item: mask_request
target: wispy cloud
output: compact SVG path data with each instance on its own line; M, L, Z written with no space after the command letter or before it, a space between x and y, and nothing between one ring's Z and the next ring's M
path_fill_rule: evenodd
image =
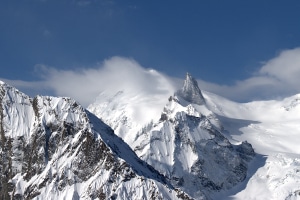
M275 79L279 81L284 84L286 84L295 89L299 89L300 84L300 48L295 48L297 49L290 50L286 50L282 52L281 52L279 56L269 61L260 69L259 73L262 75L270 77Z
M248 79L237 81L232 85L219 85L199 80L199 84L202 89L212 92L237 101L246 101L262 99L280 98L295 94L300 92L300 48L294 48L296 49L286 50L282 51L279 55L272 59L264 63L262 67L258 71L253 73L253 76L248 78Z
M60 70L44 65L36 65L36 72L41 77L42 81L36 82L32 82L8 80L2 80L32 95L35 93L47 94L62 96L69 96L77 100L86 106L93 102L98 95L104 91L109 92L113 94L121 90L129 92L151 95L156 98L166 98L176 90L179 86L180 79L175 78L171 78L152 69L147 69L132 59L120 57L113 57L95 65L95 66L73 70ZM232 85L220 85L202 80L198 80L200 88L207 91L212 92L236 101L248 101L262 99L267 99L284 97L298 93L300 93L300 48L288 50L282 51L279 55L263 64L261 68L250 77L248 79L237 81Z
M104 62L98 64L92 68L84 68L73 71L74 70L58 70L54 68L43 65L36 65L36 72L40 75L43 80L42 85L47 86L47 88L52 90L56 95L63 96L69 96L76 99L85 106L93 102L94 99L103 91L113 94L119 91L134 92L134 93L160 95L168 95L173 93L174 89L171 81L165 76L152 69L146 69L132 59L118 57L114 57L104 61ZM23 87L38 87L37 83L27 84L23 85L16 82L17 85Z

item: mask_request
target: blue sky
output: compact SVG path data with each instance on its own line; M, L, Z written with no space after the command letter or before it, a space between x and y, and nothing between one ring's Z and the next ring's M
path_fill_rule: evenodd
M256 0L248 1L235 0L221 1L213 0L209 1L195 0L184 1L178 0L150 1L102 0L3 0L0 3L0 54L1 78L6 80L39 81L46 78L41 73L38 66L44 65L59 70L76 70L86 68L97 68L99 63L114 56L120 56L133 59L145 68L152 68L172 77L183 77L186 72L190 72L197 79L222 86L229 86L248 79L260 72L263 65L274 58L278 57L282 51L294 49L300 46L300 1L294 0L268 0L260 1Z

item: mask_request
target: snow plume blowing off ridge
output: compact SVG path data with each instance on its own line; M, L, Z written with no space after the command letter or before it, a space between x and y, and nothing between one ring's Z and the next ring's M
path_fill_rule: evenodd
M75 70L60 70L41 65L37 66L38 72L39 70L44 79L43 84L54 91L55 95L62 96L68 96L77 100L85 107L92 103L100 93L105 93L108 95L113 95L120 91L133 94L138 94L145 97L145 98L150 97L157 100L161 99L165 100L175 89L167 77L152 69L147 69L138 64L137 62L131 59L120 57L112 57L92 68L85 68L74 71ZM159 104L160 102L156 101L151 103ZM163 107L165 102L163 101L162 106ZM151 107L151 104L147 106Z

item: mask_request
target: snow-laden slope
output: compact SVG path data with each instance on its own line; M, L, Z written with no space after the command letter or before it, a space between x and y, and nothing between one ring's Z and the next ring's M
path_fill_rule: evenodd
M135 152L144 160L160 172L172 180L173 184L177 186L195 198L201 198L202 195L210 199L210 195L218 191L230 189L245 179L247 173L248 163L254 154L253 150L250 144L246 143L242 143L236 146L232 145L210 121L208 117L202 114L201 110L206 110L205 108L196 104L189 104L186 106L182 106L184 99L174 96L166 106L159 122L151 124L146 130L142 131L137 135L134 147Z
M97 98L95 102L88 106L88 110L93 113L114 129L115 133L123 139L126 143L130 144L134 141L136 133L148 124L151 120L160 118L161 110L165 104L168 97L173 91L169 91L165 93L156 95L150 95L143 93L143 91L125 91L119 91L112 95L111 92L104 92L100 94Z
M126 143L131 144L134 140L136 133L144 127L151 121L160 117L161 111L165 104L168 97L173 94L175 90L173 84L170 80L156 71L151 69L146 72L147 75L140 76L139 73L135 74L137 80L142 79L144 81L133 81L134 84L126 85L118 84L117 82L118 87L110 87L110 83L107 83L107 89L101 92L93 103L88 106L87 110L93 113L107 124L114 129L115 133L123 139ZM147 83L149 77L149 84L142 84ZM155 79L155 81L151 81L151 79ZM114 85L117 83L111 83Z
M144 109L148 102L155 102L155 98L135 95L130 95L125 91L115 96L110 95L110 98L103 98L99 101L89 106L89 109L115 129L117 134L121 136L136 152L140 156L147 160L151 160L151 156L148 155L150 150L158 162L153 162L157 169L161 169L166 168L165 171L170 171L171 169L167 163L172 163L174 159L169 150L172 146L156 146L146 142L151 138L153 143L172 141L171 127L162 122L166 119L176 119L176 112L186 113L195 117L205 116L216 130L220 132L228 138L230 142L237 145L246 140L250 143L258 154L251 163L249 172L246 180L232 189L227 191L223 191L218 194L214 195L214 199L225 199L226 197L238 199L300 199L299 169L300 139L300 95L291 96L282 100L260 101L256 101L248 103L237 103L208 92L203 92L203 100L201 97L191 93L186 96L181 94L184 88L176 94L183 98L176 98L181 102L176 105L172 97L165 110L168 110L168 114L158 117L158 113L161 113L161 106L164 99L159 99L160 104L153 106L148 106L146 110ZM190 154L185 157L181 156L182 163L186 164L187 169L196 159L194 152L187 148L182 146ZM143 114L142 123L138 117L135 119L130 111L136 108ZM149 110L154 109L157 113L153 116ZM191 102L197 103L194 98L198 99L200 105L191 104ZM204 138L208 139L210 135L200 134ZM141 139L140 135L144 135L144 139Z
M141 122L140 118L134 119L127 109L130 107L134 108L139 107L140 102L129 100L130 94L125 93L120 93L104 103L95 103L89 106L90 111L94 111L96 115L104 119L108 123L115 127L118 133L144 161L151 165L157 170L171 180L172 184L180 188L196 199L209 198L211 194L221 190L228 189L234 186L246 178L247 170L247 163L253 156L253 150L248 143L241 143L235 146L231 144L221 133L222 127L217 118L205 105L205 101L198 86L196 81L187 73L183 88L174 95L169 97L169 101L165 97L165 106L160 108L160 116L148 114L147 109L141 108L140 112L142 112L147 120ZM127 129L119 129L120 125L127 127ZM157 106L153 108L157 111ZM120 121L117 119L127 119ZM136 127L131 125L136 123ZM111 117L107 117L110 113Z
M154 169L138 158L124 142L114 134L112 129L90 113L86 111L72 99L68 98L47 97L39 96L32 99L1 81L0 86L0 160L0 199L99 199L190 199L187 195L179 189L175 189L168 181Z
M235 141L246 140L251 143L255 151L263 156L264 163L259 163L253 162L251 167L256 168L252 177L249 177L250 180L242 191L237 191L232 193L234 198L239 199L300 199L300 122L300 95L295 95L282 100L260 101L256 101L248 103L239 103L233 102L216 95L206 92L204 94L207 104L212 111L217 114L225 129L229 131L232 143Z

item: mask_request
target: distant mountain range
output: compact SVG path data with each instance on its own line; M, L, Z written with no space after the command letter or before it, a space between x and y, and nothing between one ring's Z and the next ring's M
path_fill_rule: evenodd
M300 197L300 94L278 101L261 101L246 103L236 103L211 93L201 91L196 80L188 73L182 87L165 101L165 107L148 107L149 97L145 98L142 94L119 91L113 94L101 93L95 102L85 109L74 100L64 97L37 96L32 98L3 82L0 83L0 199L122 199L284 199L296 199Z

